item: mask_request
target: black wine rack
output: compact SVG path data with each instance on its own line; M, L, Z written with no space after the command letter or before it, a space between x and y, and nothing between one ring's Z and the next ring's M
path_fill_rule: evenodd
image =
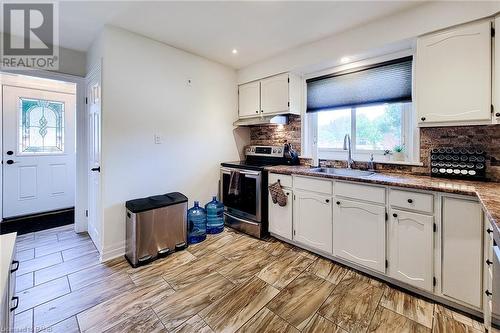
M462 148L443 147L439 148L432 148L430 156L430 166L431 176L440 177L466 179L485 180L486 176L486 154L482 149Z

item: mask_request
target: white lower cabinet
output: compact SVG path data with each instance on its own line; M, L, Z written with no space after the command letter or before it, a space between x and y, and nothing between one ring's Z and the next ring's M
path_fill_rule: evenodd
M330 253L332 252L332 198L326 195L322 195L304 191L294 190L293 216L294 234L293 239L298 242L315 249Z
M282 207L278 204L273 203L271 196L269 196L269 231L272 233L287 239L292 240L292 235L293 229L292 222L293 192L288 189L283 189L288 198L287 205Z
M380 272L385 273L385 207L383 206L337 198L334 207L333 232L333 254L339 257Z
M432 292L433 288L433 230L434 218L431 216L392 209L389 215L388 236L389 261L388 270L389 276L393 278L419 288Z
M482 260L483 256L482 239L482 211L479 203L475 201L461 199L453 197L442 197L442 294L449 297L473 306L477 308L481 308L482 295Z

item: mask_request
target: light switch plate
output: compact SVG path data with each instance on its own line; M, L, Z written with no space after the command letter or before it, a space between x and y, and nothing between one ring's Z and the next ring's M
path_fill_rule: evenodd
M163 143L161 141L161 136L158 134L154 134L154 142L155 144L159 144Z

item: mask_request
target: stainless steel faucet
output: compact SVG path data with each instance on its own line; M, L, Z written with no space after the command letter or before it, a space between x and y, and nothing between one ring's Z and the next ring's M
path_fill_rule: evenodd
M344 140L343 149L348 151L347 164L347 168L351 169L352 167L353 162L354 162L352 158L351 141L349 134L346 134L344 138Z

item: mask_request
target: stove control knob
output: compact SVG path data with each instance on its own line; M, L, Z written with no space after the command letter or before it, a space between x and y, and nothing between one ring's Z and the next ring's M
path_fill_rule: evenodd
M274 154L278 151L275 149L273 149L272 152Z
M278 148L277 152L280 153L282 153L282 149L280 148Z

